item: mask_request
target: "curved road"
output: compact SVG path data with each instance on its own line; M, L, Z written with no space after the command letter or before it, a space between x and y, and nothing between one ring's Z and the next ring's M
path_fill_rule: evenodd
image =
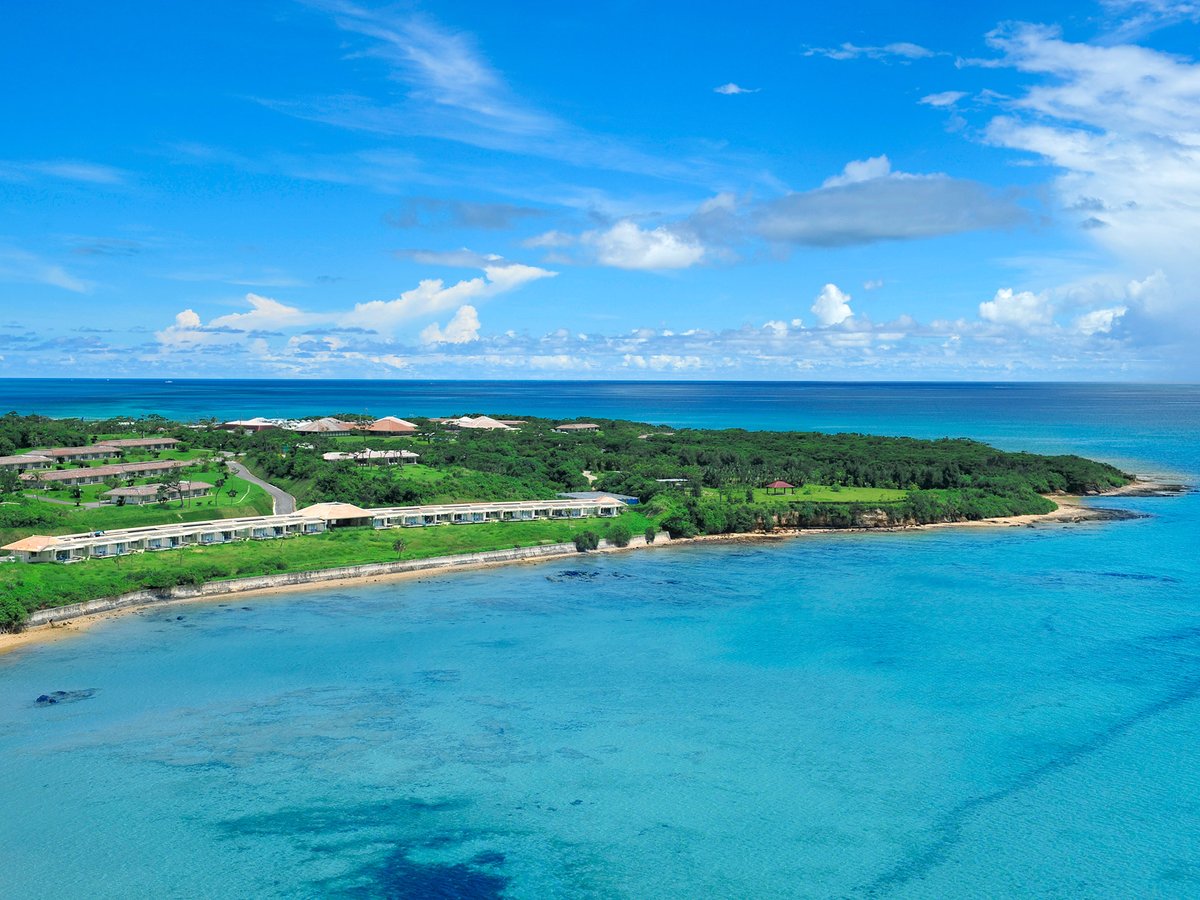
M275 514L287 514L296 511L296 501L294 497L281 489L259 478L251 473L240 463L232 459L226 459L227 463L234 474L243 479L264 488L273 500L273 509Z

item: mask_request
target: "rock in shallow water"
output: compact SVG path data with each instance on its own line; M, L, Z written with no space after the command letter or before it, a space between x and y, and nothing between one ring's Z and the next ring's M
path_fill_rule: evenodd
M34 703L39 706L48 706L88 699L92 697L97 693L97 689L85 689L73 691L57 691L40 695Z

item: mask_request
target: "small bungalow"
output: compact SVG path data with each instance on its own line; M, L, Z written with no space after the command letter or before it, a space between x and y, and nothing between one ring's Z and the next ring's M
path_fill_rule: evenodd
M568 423L559 425L554 428L555 432L570 434L576 433L595 432L600 431L600 426L593 423Z
M360 429L374 435L400 435L415 434L418 430L418 426L414 423L390 415L379 418Z
M114 504L133 505L141 505L158 502L161 483L150 483L150 484L121 487L104 492L101 496ZM181 481L178 490L171 490L167 496L169 500L187 500L208 496L214 486L201 481Z
M794 485L781 480L777 480L765 486L768 494L777 494L794 493L796 489Z

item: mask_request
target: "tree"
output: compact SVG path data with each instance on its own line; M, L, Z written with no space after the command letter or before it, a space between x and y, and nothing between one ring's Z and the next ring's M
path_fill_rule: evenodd
M82 487L76 486L71 489L71 495L75 502L75 506L80 506L83 494Z
M608 538L611 543L618 547L627 547L632 539L632 533L628 526L621 523L617 523L610 528L608 534Z
M406 549L406 541L402 539L396 539L391 546L393 550L398 556L403 554Z
M645 530L645 540L647 544L653 544L655 540L657 532L654 526L648 526Z
M597 549L599 545L599 535L595 532L591 530L585 530L576 534L574 538L574 543L578 552L585 552Z
M173 495L179 498L182 507L184 504L182 493L182 479L180 471L177 467L167 471L160 486L160 491L165 490L167 498Z
M5 495L18 493L22 484L18 474L10 469L0 470L0 495Z

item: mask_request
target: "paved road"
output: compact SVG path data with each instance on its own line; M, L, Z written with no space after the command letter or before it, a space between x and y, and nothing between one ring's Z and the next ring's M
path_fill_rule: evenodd
M235 475L261 487L273 498L273 508L275 514L285 514L294 512L296 508L296 501L294 497L281 489L259 478L251 473L240 463L231 459L227 459L228 465Z
M77 505L74 500L56 499L39 494L26 492L24 496L43 502L53 504L74 507ZM84 508L93 509L100 508L103 504L99 502L86 502L78 504Z

